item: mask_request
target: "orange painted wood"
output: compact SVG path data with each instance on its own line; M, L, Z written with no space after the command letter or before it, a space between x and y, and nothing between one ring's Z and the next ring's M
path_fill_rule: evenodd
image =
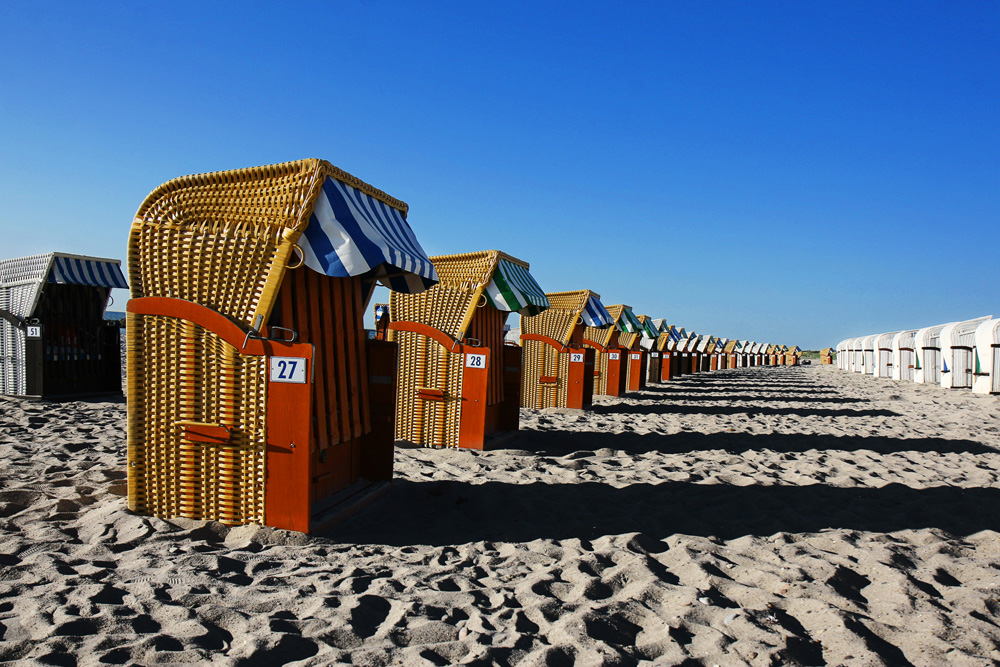
M467 357L463 356L462 404L459 428L459 447L482 450L484 448L488 383L490 359L489 355L490 351L488 347L477 347L463 346L464 355L475 354L486 355L486 362L483 368L477 368L469 367L466 361Z
M191 322L216 334L220 338L244 354L259 356L266 354L266 341L251 338L244 349L243 344L248 329L242 323L238 324L221 313L209 307L186 300L166 297L143 297L129 300L126 305L127 311L134 314L173 317Z
M312 437L312 384L308 382L303 384L268 382L267 421L265 500L265 524L274 527L310 533L311 497L310 444ZM307 378L314 376L312 344L283 344L277 354L304 358L307 364Z
M504 344L501 349L503 371L504 397L499 410L497 425L498 430L507 431L514 431L519 430L520 398L523 349L516 345Z
M542 384L557 384L559 379L557 376L540 376L539 381Z
M570 349L566 354L583 354L584 362L568 362L566 408L583 409L592 405L594 378L595 372L591 370L594 366L595 349Z
M624 372L625 368L623 364L627 361L623 358L627 353L620 349L610 349L604 354L608 354L607 366L606 389L606 394L610 396L621 396L624 392L624 383L626 379ZM611 357L616 354L617 360Z
M662 352L661 355L660 378L661 382L666 382L671 380L673 353L669 352Z
M641 382L642 378L643 359L644 353L642 352L631 351L627 353L628 360L627 386L626 391L636 391L640 390L644 383Z
M188 441L195 442L215 444L225 444L229 442L231 433L229 428L223 425L210 424L187 421L174 422L183 429L183 438Z
M591 340L584 337L582 342L583 344L596 350L600 352L606 352L608 348L606 348L599 344Z
M530 340L544 343L554 348L559 352L566 352L569 348L563 345L555 339L541 334L521 334L521 340Z
M422 400L435 401L444 401L446 397L445 392L441 389L421 387L417 389L417 398Z

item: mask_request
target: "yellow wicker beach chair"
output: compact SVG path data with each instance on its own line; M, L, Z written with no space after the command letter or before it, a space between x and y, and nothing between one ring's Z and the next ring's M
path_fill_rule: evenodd
M419 295L393 294L390 300L390 339L399 343L399 388L396 404L396 439L424 446L484 449L487 436L497 432L517 430L520 382L521 347L504 344L504 323L509 311L531 316L549 307L548 299L529 272L529 264L496 250L432 257L441 283Z
M369 497L392 473L392 415L395 345L366 339L362 317L377 280L395 290L421 291L437 282L435 270L404 219L408 206L324 161L311 159L291 163L182 177L161 185L148 196L134 218L128 243L132 300L128 303L128 503L137 514L215 520L228 524L261 524L307 532L318 532Z
M546 294L551 307L540 314L521 318L521 339L523 355L521 394L521 407L546 408L557 407L583 409L591 407L593 398L595 350L584 346L584 329L589 326L599 329L605 329L612 326L612 318L600 301L600 294L587 290Z

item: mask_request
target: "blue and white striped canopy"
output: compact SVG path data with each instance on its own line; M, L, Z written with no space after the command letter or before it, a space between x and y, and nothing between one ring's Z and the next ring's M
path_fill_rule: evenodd
M305 265L316 271L332 277L370 276L398 293L421 293L438 282L437 272L400 211L359 190L333 178L327 178L306 228L298 242L304 253Z
M47 279L48 282L60 284L73 284L127 289L128 285L117 260L83 257L55 254Z
M600 300L596 296L591 295L588 300L580 315L585 325L593 327L606 327L614 324L614 320Z
M680 332L676 326L670 326L669 331L669 336L671 341L675 342L679 342L682 337Z

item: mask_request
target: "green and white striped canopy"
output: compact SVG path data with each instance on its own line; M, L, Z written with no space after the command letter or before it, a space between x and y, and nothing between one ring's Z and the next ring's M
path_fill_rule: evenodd
M486 287L484 293L491 305L502 311L517 312L522 315L531 316L536 315L549 308L550 304L544 292L531 275L527 269L500 258L491 281Z
M658 336L658 331L651 320L648 318L642 322L643 328L643 337L649 339L653 339L655 340Z
M630 333L639 333L644 330L642 324L638 319L629 309L623 308L622 313L617 323L619 330Z

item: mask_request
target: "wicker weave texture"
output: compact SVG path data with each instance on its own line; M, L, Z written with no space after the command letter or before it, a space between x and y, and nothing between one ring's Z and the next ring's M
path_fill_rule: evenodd
M588 339L604 347L608 346L615 331L615 327L614 326L602 328L587 326L585 330L584 336Z
M521 407L536 408L565 407L568 366L562 360L568 355L559 353L549 345L538 341L524 341L523 349L521 383ZM556 376L560 380L555 384L540 384L541 376Z
M399 369L395 419L396 427L395 438L419 444L442 447L458 447L458 442L461 408L463 356L446 350L436 342L422 335L411 332L397 332L397 340L399 347ZM420 388L442 389L445 396L443 401L421 400L417 395Z
M188 322L164 317L129 315L128 377L145 378L145 382L129 382L128 456L129 506L135 512L165 517L184 517L218 521L229 524L263 523L265 467L265 426L264 357L240 356L235 349L210 332ZM183 421L233 426L229 443L222 445L191 442L183 438Z
M595 356L595 361L594 394L605 395L607 394L608 353L598 351Z

